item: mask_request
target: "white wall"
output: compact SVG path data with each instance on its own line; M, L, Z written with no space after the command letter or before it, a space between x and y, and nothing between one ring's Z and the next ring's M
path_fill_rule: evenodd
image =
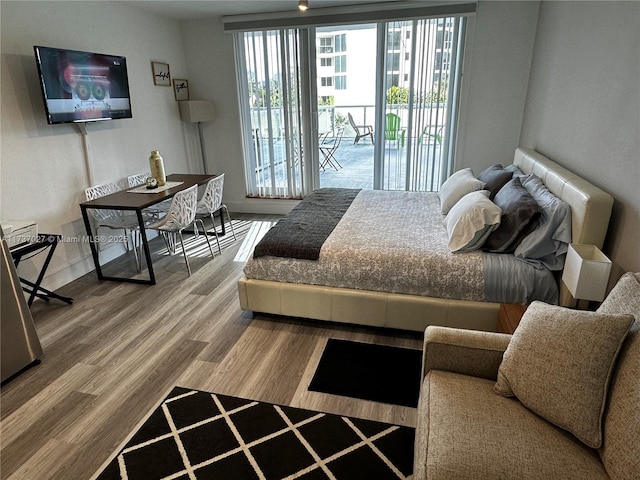
M522 145L533 148L563 164L613 195L615 199L614 210L604 249L614 262L615 268L612 278L616 279L620 270L640 272L640 2L548 2L542 3L521 139Z
M21 2L1 1L1 102L0 219L37 220L41 232L64 234L67 238L85 234L78 203L83 200L84 190L88 185L82 136L75 124L47 125L33 51L33 44L127 56L133 118L92 124L87 127L95 183L116 182L133 173L148 170L148 157L152 149L161 150L168 173L198 171L199 157L189 157L183 131L187 126L180 121L177 103L174 99L172 88L154 86L150 66L152 60L169 63L173 77L184 78L186 70L182 40L179 24L141 11L120 2ZM44 285L54 289L94 268L88 246L68 243L58 247ZM20 264L22 274L34 278L41 259ZM114 255L117 246L105 250L105 255Z
M493 163L508 164L512 162L514 150L518 146L527 90L538 16L539 1L484 1L478 1L476 16L469 23L467 47L465 55L458 142L456 146L456 159L455 170L470 166L476 174Z

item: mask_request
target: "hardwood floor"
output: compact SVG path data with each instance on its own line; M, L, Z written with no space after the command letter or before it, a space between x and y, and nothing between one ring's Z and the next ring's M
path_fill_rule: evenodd
M32 312L44 351L42 362L3 386L1 394L0 478L5 479L84 479L92 476L163 397L175 385L293 406L411 426L415 426L416 409L376 403L306 391L328 338L341 338L421 349L422 336L412 333L308 321L241 312L237 298L236 285L259 223L274 218L236 215L234 219L238 240L234 244L229 233L224 237L222 256L218 255L213 239L215 258L211 259L205 243L192 244L190 260L193 274L189 278L181 255L167 256L160 239L152 241L157 285L151 286L98 281L95 273L90 273L60 289L60 293L75 298L72 306L55 301L34 303Z

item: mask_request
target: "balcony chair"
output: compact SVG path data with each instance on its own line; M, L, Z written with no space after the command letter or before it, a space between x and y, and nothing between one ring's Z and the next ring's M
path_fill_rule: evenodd
M135 213L121 210L90 209L91 214L95 222L96 236L101 227L108 228L114 230L123 230L124 234L124 242L126 251L129 252L129 240L130 236L136 263L137 270L141 271L141 256L137 250L142 247L139 234L139 223ZM87 201L93 200L120 191L120 188L114 183L96 185L85 189L85 196ZM151 221L150 217L142 215L145 223Z
M323 158L320 163L320 166L324 172L327 165L329 165L337 171L342 166L335 157L334 154L339 147L344 133L344 127L339 127L336 133L336 136L331 139L328 138L328 135L322 138L322 142L319 146L319 149L323 156Z
M356 135L354 139L354 144L358 143L361 138L368 136L370 136L372 143L374 143L373 131L373 127L370 125L356 125L355 121L350 113L348 113L348 119L351 126L355 132Z
M210 217L212 222L212 226L216 239L220 255L221 249L218 234L215 225L214 214L219 210L226 212L228 220L235 241L236 238L232 222L227 207L222 202L224 183L224 174L221 174L208 181L208 182L202 197L198 202L197 206L196 215L202 222L202 218ZM221 214L221 222L224 221ZM205 234L206 237L206 229Z
M438 127L436 126L428 126L424 128L422 133L418 141L420 144L425 143L423 144L432 145L430 144L441 146L442 144L442 140L443 126Z
M398 115L391 113L386 113L385 136L385 140L396 141L396 146L404 147L405 141L406 130L400 127L400 118Z
M147 228L156 230L161 233L170 254L174 254L176 249L176 237L179 237L182 251L189 274L191 277L191 270L185 248L182 234L183 230L199 221L202 225L204 231L204 225L201 219L196 219L197 199L197 184L191 187L180 191L173 196L169 210L166 216L156 223L147 226ZM213 251L207 235L204 236L207 242L212 258L214 257Z

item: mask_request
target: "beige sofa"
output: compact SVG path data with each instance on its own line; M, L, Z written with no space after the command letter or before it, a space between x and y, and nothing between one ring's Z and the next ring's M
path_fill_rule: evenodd
M597 312L564 311L567 322L557 320L561 307L533 308L532 317L551 310L552 328L545 327L544 322L532 323L528 310L513 337L509 335L430 326L426 329L423 376L418 413L414 467L414 479L640 479L640 273L627 273L619 281ZM543 359L544 355L537 354L530 360L548 362L520 372L523 377L533 374L534 380L522 385L517 382L512 368L523 344L531 350L537 348L535 343L552 342L565 335L565 322L582 329L584 324L568 320L593 313L589 321L611 314L628 313L636 317L625 322L614 315L618 327L606 328L594 336L612 341L614 352L609 366L599 370L601 365L588 364L602 353L597 346L586 348L571 334L563 338L566 348L554 349L572 352L572 357L563 361ZM591 427L595 427L589 446L582 440L583 426L571 426L586 417L580 410L584 405L572 405L580 395L586 404L596 399L595 407L600 416ZM589 380L606 373L602 398L598 407L599 390L591 386L584 392L569 383ZM572 376L572 369L583 360L600 374ZM516 397L500 396L501 384L496 378L507 375ZM558 388L553 379L534 379L541 369L549 371L560 380L567 376L565 383ZM568 420L558 420L554 409L564 410ZM532 395L531 383L543 382ZM616 348L613 330L621 332ZM606 324L590 323L596 330ZM547 335L558 323L560 330Z

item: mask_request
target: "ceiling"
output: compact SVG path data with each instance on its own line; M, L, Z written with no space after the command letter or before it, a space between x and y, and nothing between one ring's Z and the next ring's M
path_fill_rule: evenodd
M125 0L127 4L149 11L167 18L179 20L199 19L214 16L232 15L289 11L296 11L298 0ZM309 9L395 1L397 0L309 0Z

